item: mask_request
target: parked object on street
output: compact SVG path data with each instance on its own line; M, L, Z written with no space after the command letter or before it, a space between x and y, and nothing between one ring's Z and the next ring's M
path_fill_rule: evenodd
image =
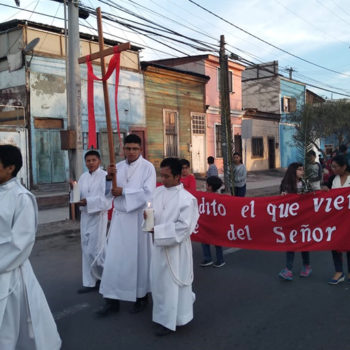
M37 226L37 205L34 195L24 188L15 177L22 166L22 157L19 149L11 145L0 145L0 214L1 226L0 253L0 349L56 350L61 348L61 342L55 323L43 292L35 276L28 258L33 248Z

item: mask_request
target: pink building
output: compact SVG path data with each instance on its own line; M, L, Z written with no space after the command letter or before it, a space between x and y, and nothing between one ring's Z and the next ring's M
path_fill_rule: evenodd
M223 161L221 149L221 121L220 106L219 83L219 57L210 54L154 61L158 64L174 67L187 71L194 72L211 77L205 87L205 96L206 114L201 117L197 116L195 120L192 120L192 137L191 144L193 173L204 173L207 167L206 160L208 156L213 156L220 173L223 173ZM242 153L241 124L243 114L242 109L242 87L241 82L242 72L246 67L233 61L229 61L229 73L230 101L232 132L234 143L234 150Z

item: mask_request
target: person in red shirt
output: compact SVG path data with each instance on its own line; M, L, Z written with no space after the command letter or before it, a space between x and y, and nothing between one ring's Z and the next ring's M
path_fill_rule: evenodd
M189 161L185 159L181 159L180 162L182 166L181 181L181 182L186 190L190 192L192 192L196 191L196 181L194 175L190 173L190 163Z

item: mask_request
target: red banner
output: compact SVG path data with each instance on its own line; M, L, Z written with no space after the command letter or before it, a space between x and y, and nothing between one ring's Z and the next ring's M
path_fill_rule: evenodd
M94 74L93 69L92 63L89 54L86 61L88 74L88 87L87 91L88 101L88 129L89 127L88 136L88 148L97 148L96 132L96 128L94 108L94 80L103 81L107 81L112 74L114 70L116 71L115 78L115 109L117 125L117 130L120 143L120 149L122 149L119 118L117 103L118 88L119 84L120 68L120 53L118 50L118 46L113 47L115 53L112 57L109 64L107 72L103 78L99 78Z
M350 251L350 188L344 189L334 189L327 192L322 191L306 194L293 194L281 196L265 197L235 197L213 193L201 192L193 193L198 201L200 216L197 226L191 240L220 246L273 251L296 251L329 250Z

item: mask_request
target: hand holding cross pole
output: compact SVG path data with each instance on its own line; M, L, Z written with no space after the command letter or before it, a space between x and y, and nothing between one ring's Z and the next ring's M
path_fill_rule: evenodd
M102 77L104 77L106 73L105 61L105 57L112 54L130 49L131 47L130 43L121 44L117 46L104 49L104 42L102 25L102 21L101 8L96 8L97 15L97 19L99 39L99 51L92 54L88 57L89 56L80 57L78 61L80 64L87 62L89 58L91 61L96 59L100 59ZM111 120L109 98L107 81L103 80L102 82L103 86L105 108L107 129L108 141L109 154L110 164L115 164L114 144L113 139L113 134ZM117 184L116 173L112 173L112 191L117 191Z

